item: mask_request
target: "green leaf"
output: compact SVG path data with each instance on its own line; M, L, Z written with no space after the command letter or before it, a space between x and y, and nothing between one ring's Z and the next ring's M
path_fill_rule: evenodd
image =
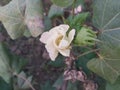
M87 12L85 13L81 13L75 16L72 22L73 22L72 25L77 25L75 24L79 25L83 25L84 24L86 20L89 15L89 13Z
M17 83L18 87L22 87L23 83L24 85L25 80L21 79L22 78L17 77ZM19 76L21 76L25 78L26 78L26 76L25 71L24 73L23 71L19 73Z
M46 85L41 85L41 89L39 90L57 90L53 87L52 86L48 80L45 84Z
M35 37L39 36L43 31L44 28L43 23L43 14L42 10L43 12L42 7L42 1L40 0L26 0L26 5L25 16L23 17L26 17L25 20L26 23L28 28L30 31L32 36Z
M19 0L21 1L15 0L12 1L8 4L2 7L0 7L0 22L1 20L4 26L7 30L8 34L10 35L12 39L18 38L19 37L23 34L26 27L25 28L24 23L22 19L23 19L23 16L24 12L23 14L24 8L24 6L25 0Z
M88 63L88 66L91 70L112 83L114 83L120 74L120 42L120 18L120 4L119 0L94 0L93 5L94 12L93 21L94 26L98 28L101 32L98 37L101 41L103 43L98 43L98 48L100 48L100 59L98 58L96 58L92 60Z
M32 76L29 76L25 82L23 84L21 88L26 89L30 88L30 84L29 86L28 80L31 84L32 80Z
M62 74L55 82L53 85L53 87L57 88L61 88L62 84L63 86L64 78Z
M45 31L46 31L50 30L52 27L52 20L46 16L44 17L44 21Z
M51 0L52 2L58 6L65 7L67 7L73 4L74 0Z
M11 76L12 77L11 69L9 63L10 59L9 61L9 58L7 50L4 45L0 43L0 75L8 84L10 81Z
M3 90L12 90L12 87L8 84L0 77L0 89Z
M53 4L50 8L48 15L49 18L53 18L54 16L58 16L63 15L63 12L64 8L57 6Z
M14 72L19 73L20 73L20 72L23 68L28 62L27 60L22 57L12 54L11 55L12 57L10 59L10 66Z
M113 84L107 83L106 88L106 90L120 90L120 77L115 84Z
M22 58L12 54L6 46L5 44L1 43L0 44L0 75L7 83L11 83L10 82L11 77L15 74L13 73L17 73L20 72L24 65L26 65L26 63L27 63L25 59Z
M84 0L76 0L75 3L76 8L77 6L82 5L83 8L84 4Z
M23 71L21 72L17 75L17 81L16 79L17 83L15 84L14 85L14 89L17 90L26 90L30 89L30 87L29 83L32 83L32 76L27 76L25 72ZM24 80L25 79L27 80Z
M83 25L86 21L87 17L88 19L89 13L87 11L86 13L82 13L78 14L77 15L73 17L74 16L71 16L68 18L68 22L72 28L76 29L77 30L78 30L82 27L80 26L84 26Z
M88 68L89 68L96 73L105 79L111 82L112 83L114 83L117 78L119 75L120 70L119 67L118 69L119 65L120 62L116 62L118 63L114 62L114 60L102 59L104 60L96 58L94 59L92 59L92 60L88 62Z
M58 58L54 61L51 61L47 64L52 66L55 67L61 67L65 66L64 61L64 57L62 56L61 56L57 57Z
M94 82L95 80L98 86L98 90L107 90L105 89L106 87L106 80L101 77L97 76L96 77L94 80Z
M29 1L25 0L13 0L6 5L2 7L0 7L0 22L1 20L3 24L11 38L14 39L18 38L24 35L25 32L28 32L28 27L31 33L31 35L36 37L37 36L41 33L43 27L42 22L42 14L41 10L42 6L40 6L41 2L41 0L27 0ZM34 27L34 32L33 30Z
M92 74L91 73L91 72L86 65L87 65L88 61L91 59L96 57L97 56L93 53L88 53L90 54L85 54L87 55L80 57L77 61L76 59L76 64L78 68L82 67L82 70L88 75Z
M77 84L75 83L70 82L72 81L68 81L67 90L79 90L77 88Z

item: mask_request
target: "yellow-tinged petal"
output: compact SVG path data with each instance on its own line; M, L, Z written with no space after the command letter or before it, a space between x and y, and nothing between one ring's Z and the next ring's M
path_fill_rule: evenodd
M47 50L52 61L53 59L53 62L58 55L58 52L56 48L54 47L52 39L50 40L49 40L45 46L45 47Z
M68 57L66 56L70 56L70 49L62 49L64 50L60 49L59 50L60 54L63 54L61 55Z
M69 33L68 35L69 43L70 44L74 38L75 34L75 29L72 29Z

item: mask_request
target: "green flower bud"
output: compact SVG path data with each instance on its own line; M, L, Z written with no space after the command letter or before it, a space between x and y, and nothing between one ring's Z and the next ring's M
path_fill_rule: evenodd
M98 40L96 39L97 37L96 32L92 30L88 27L82 27L81 30L79 30L76 34L76 36L74 40L74 44L78 46L86 46L93 45L96 43L94 42Z

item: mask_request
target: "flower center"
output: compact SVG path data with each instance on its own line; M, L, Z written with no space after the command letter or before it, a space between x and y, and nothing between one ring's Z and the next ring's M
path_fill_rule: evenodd
M63 37L61 34L56 40L55 42L58 47Z

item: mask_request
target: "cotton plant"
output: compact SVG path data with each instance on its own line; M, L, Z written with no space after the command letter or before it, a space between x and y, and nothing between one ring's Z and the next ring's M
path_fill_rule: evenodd
M120 64L119 66L120 60L120 47L119 49L120 43L120 24L119 26L120 18L120 2L117 0L93 0L93 2L88 2L91 0L50 0L52 4L49 11L45 9L48 12L42 12L44 9L42 9L42 2L45 0L11 0L8 4L0 7L0 20L6 29L7 32L11 39L17 39L23 36L30 37L30 36L37 37L40 35L40 41L45 44L45 54L47 54L46 51L47 51L49 55L42 55L47 57L48 60L50 56L51 61L46 64L58 62L56 66L62 62L64 70L62 74L62 79L58 80L57 84L52 85L57 88L57 90L77 90L78 86L78 82L77 81L82 82L82 86L83 86L85 90L119 90L120 82ZM29 88L35 90L33 86L31 85L32 77L26 77L25 73L21 73L22 69L27 63L24 59L15 55L8 51L6 45L0 42L0 71L0 89L4 88L4 86L6 90L13 90L8 88L14 88L14 90L18 90L20 88L24 89ZM48 83L44 88L47 90L53 90L52 86L50 88ZM104 79L103 81L98 76L102 77ZM79 90L83 90L84 89L79 88ZM92 75L87 74L90 72ZM97 86L98 82L100 87ZM93 76L95 72L95 78ZM44 30L49 30L45 32ZM61 55L59 59L59 54ZM44 65L42 63L42 68ZM99 84L99 79L101 80ZM51 25L54 24L54 27ZM64 60L62 60L63 58L64 56ZM86 4L86 6L83 5ZM46 8L46 6L43 7ZM76 83L77 82L77 86Z
M87 77L88 76L84 73L85 72L81 70L77 70L76 67L75 63L77 58L74 55L74 50L72 50L73 46L77 46L76 45L80 47L83 46L92 46L96 44L94 43L98 40L96 39L97 37L96 32L92 30L92 29L88 27L83 25L82 28L77 29L71 28L73 27L68 24L61 24L59 25L54 27L48 31L45 32L41 35L40 40L41 42L45 44L45 47L49 55L51 60L54 61L55 61L58 55L61 54L64 58L65 56L65 62L66 66L63 76L65 82L71 81L73 83L77 82L75 81L80 81L84 83L85 85L85 83L89 83ZM96 85L95 89L92 90L95 90L97 88L97 84L93 83L91 84ZM57 88L59 87L54 86ZM63 88L63 86L60 87ZM90 82L92 82L91 80Z
M80 46L87 45L93 45L95 43L96 37L97 37L95 32L90 29L85 29L85 27L84 27L76 33L76 31L73 27L73 29L70 29L70 26L66 24L61 24L61 25L54 27L48 31L43 33L40 38L40 41L45 44L45 47L47 51L49 54L51 60L54 61L55 61L55 60L57 57L59 53L64 56L67 57L71 56L70 55L70 52L72 48L72 44L74 44L76 43L77 44ZM73 41L75 41L75 43L74 43Z

